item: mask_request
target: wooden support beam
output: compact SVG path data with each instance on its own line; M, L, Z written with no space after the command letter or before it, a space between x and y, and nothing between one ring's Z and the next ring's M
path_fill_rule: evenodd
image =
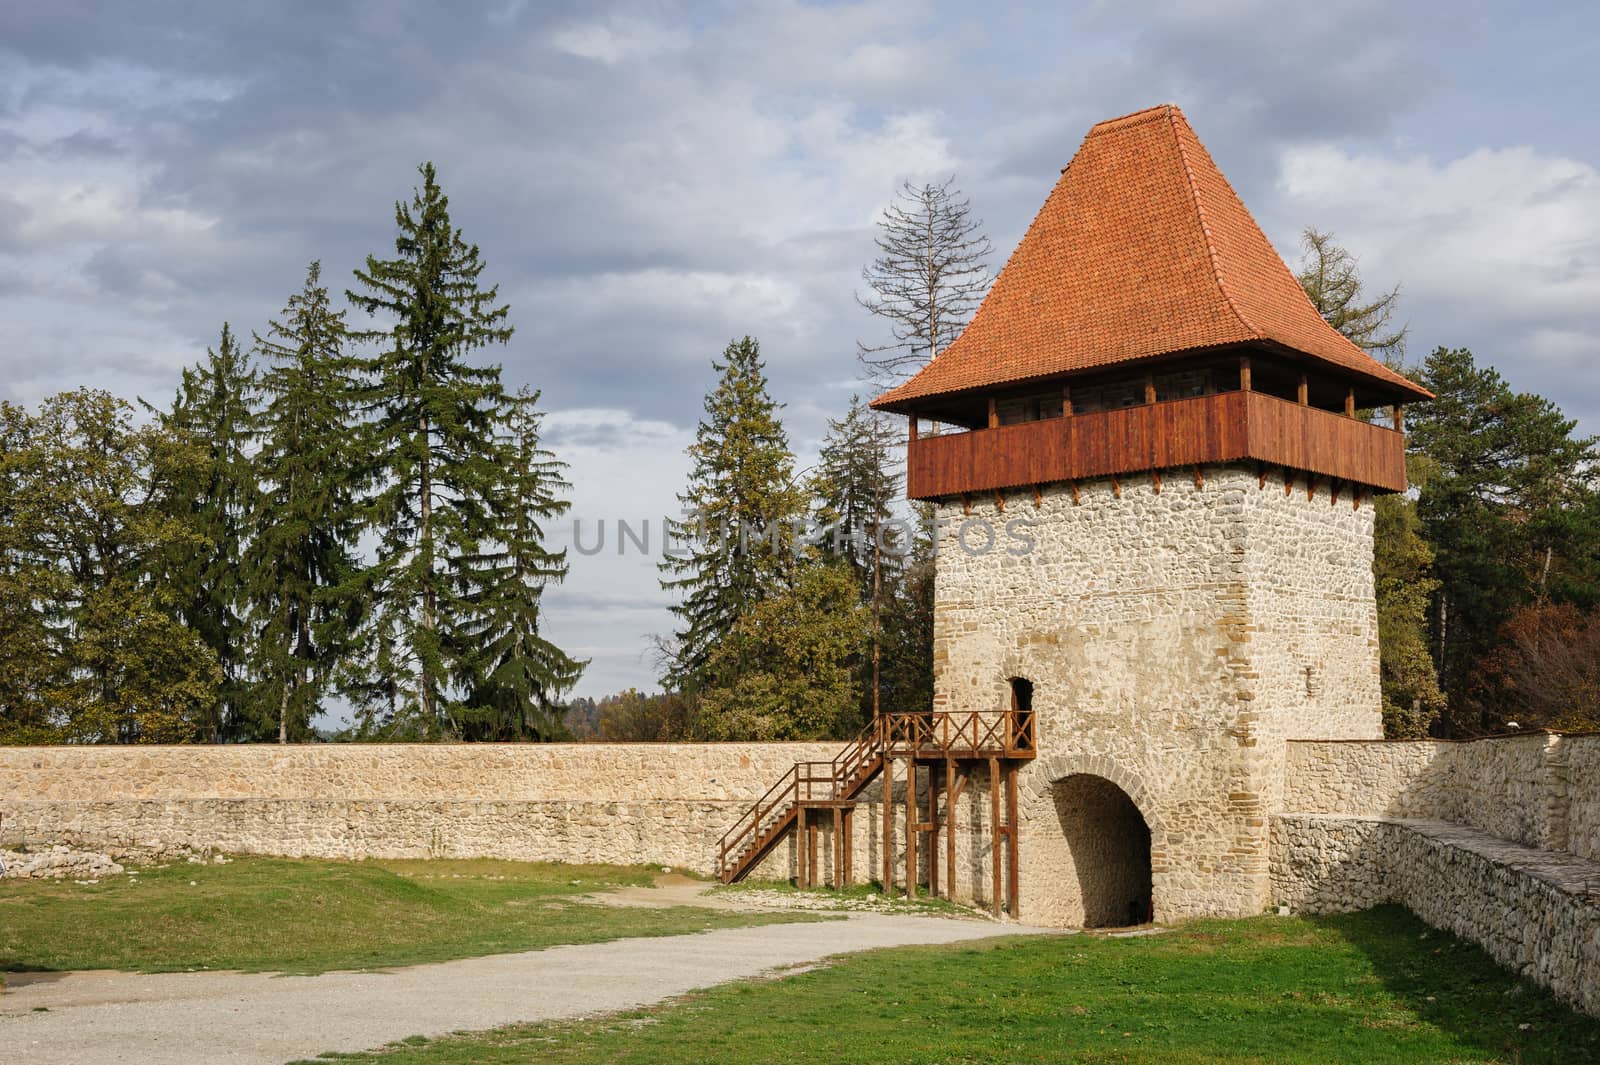
M927 771L928 781L928 817L926 822L928 831L928 889L930 897L939 897L939 832L938 791L939 777L934 767L929 766Z
M910 443L917 443L919 427L918 423L920 419L914 414L909 417L908 439Z
M1018 829L1019 815L1018 770L1014 762L1007 766L1006 794L1007 816L1007 895L1009 915L1013 921L1017 919L1019 907L1019 850Z
M1284 485L1284 493L1286 497L1291 494L1293 488L1294 478L1293 471L1287 467L1283 467Z
M1239 386L1241 391L1248 392L1252 390L1251 362L1248 356L1241 356L1239 366Z
M1081 501L1078 483L1076 480L1068 480L1069 488L1075 505L1079 505Z
M1395 403L1392 408L1392 426L1395 431L1404 431L1404 421L1403 408L1399 403Z
M1331 489L1330 506L1336 506L1338 501L1340 490L1340 482L1337 478L1331 479Z
M957 801L959 795L955 782L956 768L954 759L947 759L945 763L945 793L946 811L944 824L946 837L945 850L945 897L951 899L955 898L956 868Z
M834 811L834 892L845 885L845 808L841 806L835 806Z
M1299 375L1297 391L1297 400L1298 404L1304 406L1308 405L1308 381L1307 374L1302 371Z
M818 843L819 827L815 817L808 816L806 820L807 824L807 851L808 871L807 880L808 886L817 886L821 881L819 863Z
M987 424L988 428L995 428L999 426L999 420L997 399L991 395L988 399L987 410Z
M854 884L853 853L854 811L851 807L843 809L842 866L841 878L843 887L848 887Z
M1032 487L1034 507L1037 509L1041 505L1042 499L1042 487L1038 484L1034 484Z
M1115 497L1120 499L1122 495L1120 480L1118 476L1114 475L1111 478Z
M1151 474L1154 493L1160 495L1162 486L1161 473L1159 469L1154 469Z
M1308 473L1307 478L1306 492L1308 501L1314 499L1316 485L1318 480L1317 476Z
M803 889L808 888L807 875L808 870L806 828L809 820L807 808L801 806L797 812L797 823L795 829L795 883L798 888Z
M1149 405L1157 402L1157 395L1153 372L1146 372L1144 376L1144 385L1145 403Z
M1268 466L1264 463L1258 463L1258 490L1264 490L1268 477Z
M1063 413L1063 417L1070 417L1074 414L1071 396L1071 390L1069 385L1064 385L1062 391Z
M1003 491L995 490L995 500L998 513L1004 513L1005 507L1005 497Z
M998 918L1001 914L1002 868L1001 833L1001 787L999 763L997 758L991 757L988 762L991 798L991 814L990 818L992 866L991 889L991 907L993 915Z
M1193 474L1195 486L1197 490L1203 490L1204 486L1204 482L1203 467L1197 463L1193 468Z
M892 850L894 839L892 795L893 783L893 760L885 752L882 769L882 800L880 853L881 863L881 888L884 893L892 893L893 879Z
M969 495L965 493L961 495L964 515L970 516L971 512L971 504Z
M915 758L907 756L906 762L906 898L916 898L917 876L917 809L916 790L917 768Z
M1362 500L1362 493L1358 485L1352 497L1352 510L1359 510Z
M1354 387L1347 388L1344 406L1344 412L1346 417L1354 418L1356 412Z

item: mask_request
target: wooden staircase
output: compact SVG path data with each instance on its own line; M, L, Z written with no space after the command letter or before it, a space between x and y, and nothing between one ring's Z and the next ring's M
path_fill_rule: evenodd
M906 766L907 885L912 894L916 889L916 836L931 833L930 854L934 854L940 828L947 833L948 884L954 880L955 802L974 763L988 762L996 825L994 906L999 909L1000 860L999 836L1008 839L1012 912L1016 906L1016 764L1036 756L1034 717L1030 709L1001 711L921 712L880 715L829 762L796 762L720 840L716 872L723 883L740 881L792 830L799 832L803 844L795 880L803 887L816 881L816 815L832 813L834 886L853 883L851 836L857 797L873 781L883 777L885 795L892 798L892 769L898 759ZM929 772L927 821L918 821L917 766L945 767L946 815L942 823L938 816L938 774ZM892 879L893 802L883 805L884 885ZM1003 825L998 814L1003 776L1009 817ZM929 864L928 889L938 893L937 860Z

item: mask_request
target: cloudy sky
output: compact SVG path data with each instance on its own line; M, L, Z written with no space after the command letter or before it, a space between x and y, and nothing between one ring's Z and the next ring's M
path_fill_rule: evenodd
M409 193L420 160L434 159L460 223L510 302L517 334L501 356L509 382L542 388L552 443L573 468L576 515L590 522L672 514L711 359L733 335L759 336L801 460L855 388L854 343L877 335L853 297L877 216L900 181L958 176L1004 259L1092 122L1160 102L1178 102L1276 245L1293 262L1300 227L1331 229L1358 254L1370 283L1403 286L1414 355L1440 344L1469 346L1521 388L1552 395L1591 432L1600 432L1600 117L1600 37L1585 6L1255 0L1022 6L879 0L840 4L508 3L11 3L0 5L0 397L25 402L84 383L161 400L225 319L246 332L277 311L315 257L337 283L368 253L391 250L393 201ZM649 558L577 557L569 583L549 597L551 635L593 662L580 695L654 684L646 637L671 627Z

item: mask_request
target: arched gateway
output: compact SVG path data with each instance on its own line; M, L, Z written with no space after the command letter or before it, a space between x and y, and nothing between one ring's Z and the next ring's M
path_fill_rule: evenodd
M1372 494L1406 488L1401 405L1429 394L1357 348L1320 318L1177 108L1163 105L1093 127L963 334L913 378L873 401L874 408L909 416L907 495L935 505L934 707L895 708L835 762L800 768L724 842L724 877L742 876L789 838L800 879L818 875L818 835L832 841L834 879L895 878L894 856L910 885L1003 908L1026 920L1063 925L1259 913L1269 899L1268 812L1282 788L1286 739L1380 737ZM855 871L849 843L858 835L875 841L882 865ZM857 804L879 801L883 768L896 766L895 787L862 819ZM1388 425L1358 412L1389 408Z

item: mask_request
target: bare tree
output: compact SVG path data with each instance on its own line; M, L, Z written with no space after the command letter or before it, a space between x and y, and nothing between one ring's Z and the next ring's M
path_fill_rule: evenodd
M1400 289L1398 285L1363 303L1364 288L1355 256L1337 242L1332 234L1307 226L1301 237L1302 259L1297 277L1317 311L1335 328L1362 349L1397 367L1403 362L1408 325L1390 331L1389 324L1398 303Z
M879 254L862 272L870 293L856 297L865 309L889 322L892 341L875 347L858 342L858 355L871 380L886 386L912 374L955 340L976 309L992 281L987 262L993 250L979 220L972 217L970 201L962 196L952 177L940 183L916 185L906 181L877 224L879 231L875 241Z

